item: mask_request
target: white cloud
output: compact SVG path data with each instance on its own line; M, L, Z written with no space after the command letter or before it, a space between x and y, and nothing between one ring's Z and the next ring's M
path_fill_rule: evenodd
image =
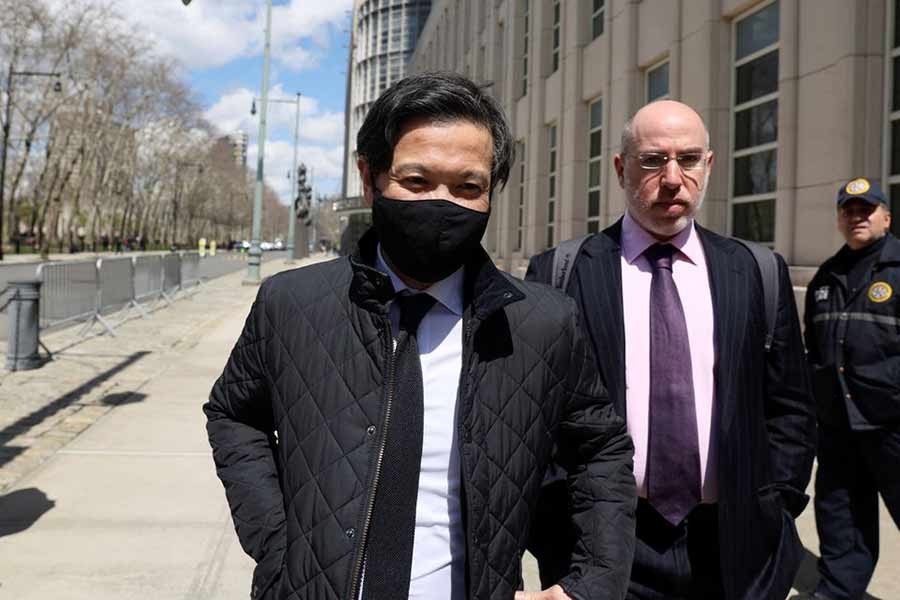
M335 192L339 190L343 169L343 145L329 146L299 145L298 150L298 162L307 165L316 194ZM265 180L279 195L285 204L291 196L291 181L286 177L291 168L293 156L293 144L282 141L270 141L266 143ZM248 149L248 164L255 167L258 155L258 144L251 144Z
M176 0L117 0L115 8L134 28L154 41L160 54L176 58L190 69L220 67L238 58L261 55L263 47L265 1L259 0L194 0L188 8ZM296 71L316 66L321 52L327 49L331 39L331 32L343 25L352 6L352 0L330 0L326 1L290 0L289 4L274 6L272 13L272 56L274 61L282 62L285 69ZM50 0L49 4L56 8L64 8L70 0ZM313 48L303 47L304 40L311 40Z
M263 47L265 0L195 0L187 7L177 0L116 0L113 7L133 29L152 40L159 55L175 58L189 70L223 67L238 59L261 56ZM272 52L271 81L277 82L282 74L315 67L336 40L344 37L338 33L346 24L354 0L292 0L272 7ZM343 113L322 110L318 98L303 95L301 99L300 139L299 160L315 168L318 192L329 193L339 190L342 173L344 122ZM286 202L290 194L290 183L284 176L291 167L295 109L291 103L269 103L266 178ZM206 118L223 134L241 130L250 135L248 164L255 167L257 148L258 117L250 114L251 103L258 90L239 87L224 94L205 113ZM295 91L276 84L270 88L270 97L293 99ZM64 10L71 5L71 0L46 0L53 9ZM91 3L105 4L107 0L84 0Z
M250 108L254 98L254 92L246 88L238 88L224 95L211 107L205 113L206 118L223 133L229 133L239 129L249 133L255 140L258 130L259 115L250 115ZM320 112L320 104L317 98L301 95L299 139L333 145L343 144L344 126L344 114L337 112ZM276 131L292 138L296 119L296 108L293 102L270 102L267 114L267 128L270 138L272 132ZM270 99L293 100L294 96L286 92L280 84L271 88L269 95ZM257 110L262 107L257 102Z

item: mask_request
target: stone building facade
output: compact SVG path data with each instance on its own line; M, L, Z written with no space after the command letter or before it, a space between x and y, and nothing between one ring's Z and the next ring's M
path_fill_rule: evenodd
M410 73L449 68L488 84L505 109L517 140L517 161L506 189L495 197L486 245L501 265L519 274L528 257L565 239L598 230L617 220L625 208L613 164L625 120L649 100L666 97L681 100L696 108L708 125L716 161L698 221L714 230L771 244L793 265L817 265L841 245L835 226L835 196L839 185L859 175L882 182L900 208L900 0L435 0L409 65Z

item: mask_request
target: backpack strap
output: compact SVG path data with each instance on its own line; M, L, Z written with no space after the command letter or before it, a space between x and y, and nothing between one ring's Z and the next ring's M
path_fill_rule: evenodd
M552 277L551 284L552 286L565 292L574 269L574 263L582 246L591 235L591 234L590 234L564 241L559 244L554 251L552 269Z
M767 329L765 344L765 349L768 353L773 343L775 329L779 296L779 284L778 263L774 253L771 249L758 243L736 238L732 238L747 248L753 256L758 266L761 277L764 295L766 325Z

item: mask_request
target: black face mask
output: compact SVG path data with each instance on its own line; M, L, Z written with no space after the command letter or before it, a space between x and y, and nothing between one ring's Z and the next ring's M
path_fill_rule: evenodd
M480 241L486 229L490 214L466 208L447 200L438 199L407 201L386 198L376 189L373 207L373 221L380 242L391 262L402 274L424 283L433 283L445 278L462 266L480 246Z

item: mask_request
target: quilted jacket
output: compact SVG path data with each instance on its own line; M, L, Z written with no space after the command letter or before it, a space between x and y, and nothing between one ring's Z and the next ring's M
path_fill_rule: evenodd
M269 599L350 600L358 595L366 541L377 484L376 456L383 443L387 380L393 347L387 309L394 293L389 277L372 268L377 241L372 230L362 239L357 255L278 274L263 283L239 339L204 408L217 473L224 485L238 536L245 551L257 562L250 597ZM580 538L572 557L572 571L560 583L573 598L624 598L633 552L635 494L631 441L607 397L578 324L574 301L543 285L519 281L497 270L484 252L466 266L463 359L457 409L469 599L511 599L522 582L520 562L544 474L552 454L567 468L572 522Z

